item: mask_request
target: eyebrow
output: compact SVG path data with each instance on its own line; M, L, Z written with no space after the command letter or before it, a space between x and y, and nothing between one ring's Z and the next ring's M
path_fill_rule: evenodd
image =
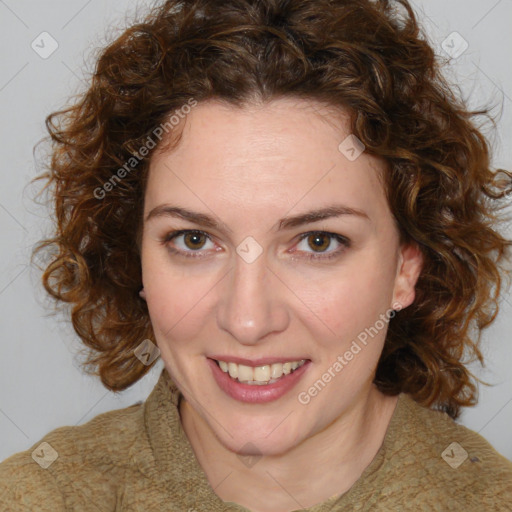
M364 211L342 205L333 205L326 207L313 210L293 216L280 219L277 224L277 230L284 230L319 221L348 215L370 221L369 217ZM214 217L203 213L197 212L181 207L162 204L152 209L146 217L145 221L160 217L177 217L208 228L222 230L232 234L232 231L225 223L217 221Z

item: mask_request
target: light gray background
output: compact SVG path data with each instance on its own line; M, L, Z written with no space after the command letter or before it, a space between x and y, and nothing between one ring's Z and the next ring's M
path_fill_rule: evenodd
M93 69L93 50L120 34L138 4L143 12L144 2L132 0L0 0L1 73L0 71L1 145L0 229L2 233L0 287L0 461L14 453L29 448L48 432L58 426L83 424L101 412L128 406L146 397L154 386L162 366L161 362L148 376L121 394L115 395L102 387L100 381L82 374L78 365L79 341L69 323L59 316L52 316L36 270L28 266L31 247L49 230L46 211L32 201L34 189L26 184L42 170L33 157L33 147L45 135L44 118L51 112L66 105L67 98L86 87L82 81ZM473 108L493 102L498 105L494 112L498 116L502 102L504 111L498 118L498 132L493 132L488 122L484 128L494 151L493 167L512 168L512 71L511 64L512 36L510 28L512 17L512 0L415 0L413 4L437 53L446 56L442 44L445 39L455 52L465 40L469 46L463 54L452 59L445 72L452 82L459 85ZM477 407L465 411L461 423L480 433L492 443L496 449L512 460L512 379L510 368L512 361L512 297L508 294L503 298L499 319L483 336L483 350L487 360L486 369L478 371L478 375L495 386L481 388L481 401ZM46 31L58 42L58 49L45 60L30 47L34 39L42 51L50 48L49 36L39 36Z

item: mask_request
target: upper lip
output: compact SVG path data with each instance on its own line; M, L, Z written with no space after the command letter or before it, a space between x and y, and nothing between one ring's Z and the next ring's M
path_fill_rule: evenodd
M282 363L305 360L307 361L310 359L303 357L266 357L255 359L249 359L238 357L226 355L213 355L208 358L219 361L230 362L247 366L254 367L274 364L277 363Z

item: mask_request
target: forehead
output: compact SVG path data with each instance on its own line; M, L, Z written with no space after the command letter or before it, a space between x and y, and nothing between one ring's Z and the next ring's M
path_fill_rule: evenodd
M177 146L166 151L154 153L150 165L146 194L147 209L161 203L172 201L189 202L203 207L221 202L234 209L264 213L277 208L289 210L295 206L316 207L319 200L325 203L342 199L350 206L373 205L377 209L383 206L384 194L380 178L383 168L383 161L364 152L356 159L347 158L346 147L351 141L349 112L328 107L315 101L287 98L241 108L216 101L201 103L192 109L180 127L181 138Z

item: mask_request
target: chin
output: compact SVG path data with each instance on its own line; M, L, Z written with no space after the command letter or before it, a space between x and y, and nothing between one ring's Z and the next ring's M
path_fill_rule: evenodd
M253 426L245 429L239 427L234 430L238 432L233 438L229 434L231 429L227 425L226 430L222 430L221 437L217 436L219 440L226 448L240 456L254 457L261 456L277 456L286 453L295 447L299 440L289 431L284 431L278 433L275 424L270 428L264 429L270 433L266 435L258 435L258 429ZM278 429L282 427L277 421ZM245 435L242 430L246 430Z

